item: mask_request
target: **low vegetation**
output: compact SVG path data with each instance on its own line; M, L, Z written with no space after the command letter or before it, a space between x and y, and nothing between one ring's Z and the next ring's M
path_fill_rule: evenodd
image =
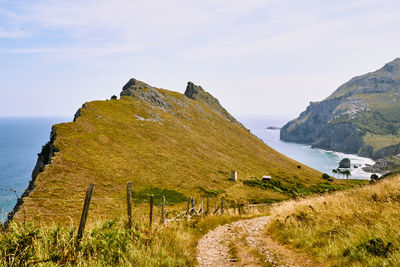
M253 179L244 181L243 184L251 187L255 187L259 188L263 190L272 190L289 195L293 198L304 197L313 194L321 194L341 190L351 187L356 184L362 185L367 183L363 180L353 180L346 186L336 184L331 181L335 181L327 174L323 174L321 178L327 181L322 181L316 185L306 186L300 183L296 183L279 180L267 180Z
M167 226L155 225L151 230L143 218L136 221L131 229L125 228L125 223L120 220L112 220L94 225L86 232L82 240L78 243L76 239L76 231L75 227L45 226L39 226L29 223L11 224L9 231L0 235L0 266L24 266L28 265L47 266L141 266L196 266L196 246L200 237L208 231L222 224L229 223L247 216L210 216L203 219L198 219L187 222L170 222Z
M285 202L272 209L273 221L269 227L268 232L282 242L310 253L327 265L338 266L398 266L400 262L400 241L399 237L400 229L400 175L384 179L372 185L307 199Z
M370 145L376 150L389 146L400 144L400 137L396 132L396 135L378 135L368 134L364 136L364 140L366 144Z
M160 205L162 201L162 196L165 196L166 201L166 205L173 205L178 204L184 202L186 202L188 197L178 191L166 189L162 189L155 187L149 187L137 192L133 191L132 195L133 199L136 203L144 203L149 201L150 194L154 196L154 204L156 205Z

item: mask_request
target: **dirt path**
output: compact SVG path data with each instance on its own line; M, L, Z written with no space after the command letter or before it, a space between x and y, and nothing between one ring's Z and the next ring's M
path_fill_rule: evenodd
M200 266L293 266L320 266L319 264L306 255L301 253L295 252L285 247L274 241L265 234L265 226L270 222L270 217L265 216L251 219L238 221L233 223L221 226L206 234L199 242L197 250L197 258Z

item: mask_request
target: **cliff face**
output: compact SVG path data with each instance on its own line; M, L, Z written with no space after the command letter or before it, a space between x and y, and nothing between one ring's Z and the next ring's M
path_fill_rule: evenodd
M30 193L34 190L36 178L38 177L39 173L44 172L45 166L51 164L52 158L55 154L55 152L59 151L57 147L54 144L57 137L56 131L53 126L50 136L50 140L43 146L41 151L38 155L38 159L37 160L33 171L32 172L31 179L28 186L24 191L20 198L18 198L17 202L12 211L8 215L7 221L5 223L4 227L7 228L10 222L14 216L19 210L23 203L24 198L28 197Z
M341 86L328 98L320 102L311 102L307 108L298 118L287 123L281 130L281 140L310 144L315 147L348 153L353 153L374 158L380 158L399 153L400 135L398 130L400 125L400 59L396 59L377 71L354 78Z

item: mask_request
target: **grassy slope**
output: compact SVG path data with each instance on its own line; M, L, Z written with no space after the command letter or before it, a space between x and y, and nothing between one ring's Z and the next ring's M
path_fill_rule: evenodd
M26 198L20 210L15 216L16 220L34 220L42 222L76 222L79 217L86 188L91 181L95 183L94 197L92 201L89 221L117 217L125 213L125 187L127 181L133 181L133 191L145 190L153 186L163 189L175 190L185 195L198 197L205 192L198 187L208 190L220 190L227 199L279 200L288 199L288 195L272 189L263 190L228 180L231 170L238 170L240 181L268 174L286 184L301 184L306 187L324 182L320 173L306 166L297 169L299 163L290 159L270 148L240 125L232 123L200 102L189 99L181 94L164 90L160 90L164 95L177 100L171 110L166 111L132 97L125 97L119 100L88 102L82 111L80 117L74 122L55 125L57 136L55 144L60 150L53 159L53 164L46 166L45 170L37 177L35 190ZM137 116L153 121L139 120ZM335 185L345 181L334 181Z
M273 222L269 228L269 232L283 242L302 249L322 260L332 265L339 266L384 266L389 265L396 266L400 265L400 243L399 239L400 227L399 219L400 215L400 176L388 178L376 184L341 192L337 192L330 195L307 199L300 201L290 201L278 206L271 211L273 215Z

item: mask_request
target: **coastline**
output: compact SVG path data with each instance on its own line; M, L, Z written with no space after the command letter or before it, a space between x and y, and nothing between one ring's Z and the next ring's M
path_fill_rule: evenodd
M302 163L327 174L333 176L332 170L338 168L340 160L347 157L352 161L350 171L353 174L348 178L355 179L360 179L369 180L372 173L364 171L362 167L375 164L375 160L368 158L359 156L354 154L350 154L317 148L313 148L311 145L284 141L279 138L280 131L267 129L263 128L252 129L253 133L264 141L268 145L279 152ZM345 177L336 177L340 179L345 179ZM354 168L354 164L358 166L358 168Z

